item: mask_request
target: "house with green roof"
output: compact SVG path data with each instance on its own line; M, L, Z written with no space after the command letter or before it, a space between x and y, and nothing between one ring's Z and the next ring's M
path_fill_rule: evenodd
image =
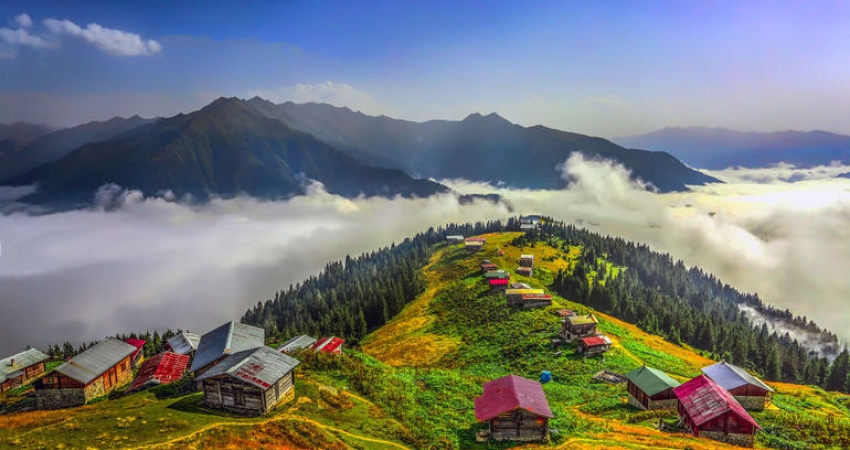
M642 366L631 371L625 375L628 381L627 387L629 404L639 409L665 409L678 407L678 399L672 389L680 385L680 383L662 371L646 366Z

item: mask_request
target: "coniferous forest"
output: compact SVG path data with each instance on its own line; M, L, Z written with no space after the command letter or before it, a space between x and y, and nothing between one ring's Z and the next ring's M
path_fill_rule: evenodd
M836 336L803 317L765 305L756 294L744 294L698 268L689 268L669 255L652 251L648 246L594 233L570 224L546 220L540 229L527 233L516 240L517 246L527 246L541 241L559 247L579 246L582 250L580 261L573 268L555 273L551 288L559 295L635 324L645 331L662 336L671 341L690 345L713 356L756 371L768 380L809 384L844 392L850 391L850 357L846 349L841 350ZM342 336L354 345L371 331L386 323L422 292L424 285L417 273L428 261L434 245L444 242L446 236L456 234L468 236L490 232L519 230L519 218L512 218L504 222L497 221L463 225L451 224L424 232L386 248L328 264L320 274L276 293L273 299L258 303L242 317L244 322L264 327L272 340L279 341L300 334ZM766 324L757 325L742 311L741 306L753 308L769 321L791 325L820 341L820 352L814 352L787 333L770 332ZM604 260L625 268L615 277L605 277ZM822 355L837 355L832 364Z

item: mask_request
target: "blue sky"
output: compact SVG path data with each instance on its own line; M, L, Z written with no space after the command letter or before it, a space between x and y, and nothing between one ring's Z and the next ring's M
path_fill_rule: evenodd
M850 4L843 2L539 2L256 2L85 2L7 1L0 4L0 122L27 120L64 126L120 115L167 115L191 111L221 95L262 96L275 101L323 101L375 114L418 120L434 118L459 119L474 111L494 111L523 126L536 124L607 137L645 132L666 126L722 126L744 130L819 129L850 133L850 40Z

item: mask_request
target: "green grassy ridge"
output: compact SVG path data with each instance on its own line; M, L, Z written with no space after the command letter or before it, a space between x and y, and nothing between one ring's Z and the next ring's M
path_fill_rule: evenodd
M490 295L478 267L484 257L509 270L513 267L512 254L528 248L511 248L508 244L515 232L488 237L488 250L468 256L461 246L437 246L437 260L429 269L438 272L436 291L426 310L437 319L415 332L447 336L463 344L428 367L392 367L353 348L338 356L303 351L295 354L301 361L294 399L263 418L239 418L200 407L200 393L174 399L155 397L160 388L101 403L62 412L31 412L33 423L10 427L0 418L0 447L9 442L16 448L137 448L179 439L163 448L246 448L268 440L324 448L361 448L472 449L524 447L513 443L475 443L475 432L485 426L474 421L474 399L482 394L481 386L488 381L512 373L535 380L543 369L551 371L555 380L542 386L555 416L549 424L560 432L547 446L553 448L595 448L615 445L619 448L713 448L714 442L678 434L663 434L652 429L659 418L675 421L675 412L639 412L627 405L625 387L594 381L591 376L603 368L624 374L644 362L682 379L698 374L700 366L683 355L697 355L688 348L679 346L680 352L663 351L651 344L660 339L600 313L600 330L617 337L618 345L603 358L581 358L571 346L555 348L551 342L561 323L555 311L563 307L585 312L590 309L553 294L553 306L529 311L508 308L502 295ZM757 435L757 448L850 448L850 397L813 388L779 383L773 402L780 409L752 413L765 430ZM353 408L333 407L337 401L327 395L328 387L341 392L352 392L367 399L353 398ZM552 267L541 266L532 278L515 276L513 281L523 281L542 288ZM569 248L541 264L569 261ZM503 247L509 255L496 257L494 248ZM263 425L271 419L274 427Z

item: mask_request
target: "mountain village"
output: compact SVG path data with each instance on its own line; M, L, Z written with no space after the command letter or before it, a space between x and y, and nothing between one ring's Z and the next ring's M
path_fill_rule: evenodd
M181 332L169 339L166 351L146 359L142 359L143 339L105 339L50 371L45 370L48 355L32 348L0 360L0 393L30 385L39 409L73 408L123 389L126 396L152 386L169 384L191 375L193 389L202 392L205 407L245 416L263 415L294 397L296 370L300 363L291 353L308 350L333 355L343 353L344 340L335 336L316 338L304 335L295 336L274 349L265 345L265 331L260 328L231 320L203 334ZM609 383L621 384L631 406L636 410L673 409L679 414L678 428L671 430L660 421L659 429L682 432L746 447L753 447L755 433L762 428L747 412L763 410L771 401L772 388L740 367L722 361L703 368L701 375L681 383L660 370L643 365L623 375L601 370L597 378ZM543 371L537 381L510 374L482 385L483 394L474 401L475 420L486 424L475 437L480 441L548 441L550 436L549 420L554 417L541 385L553 380L551 372ZM577 314L572 310L558 309L562 327L553 331L552 345L562 348L555 355L571 350L585 358L602 358L612 348L612 339L597 330L598 321L594 314ZM492 295L503 295L506 307L522 309L544 308L552 306L552 296L526 283L512 282L509 271L483 258L480 278ZM487 246L487 238L450 235L445 237L448 245L462 245L471 259ZM535 254L521 254L514 272L530 276L535 268ZM541 216L521 216L522 230L527 232L540 226ZM495 249L497 256L505 252Z

